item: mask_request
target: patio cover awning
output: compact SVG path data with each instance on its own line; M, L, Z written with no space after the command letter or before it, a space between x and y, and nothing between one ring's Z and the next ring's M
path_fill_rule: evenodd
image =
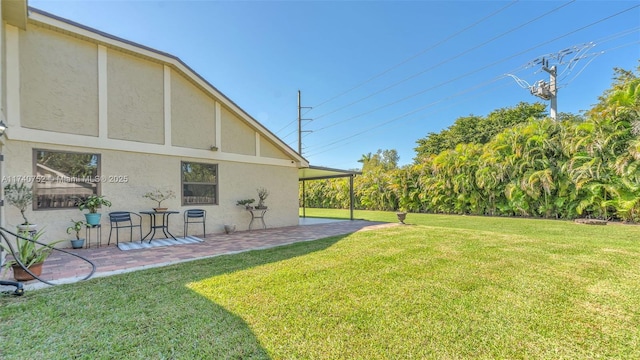
M355 175L361 175L362 173L358 171L336 169L316 166L310 166L307 168L302 168L298 170L299 174L299 181L302 181L303 191L302 208L303 206L303 217L306 217L305 182L312 180L319 180L344 177L349 177L350 201L350 219L353 220L354 202L353 179Z
M323 167L314 166L310 166L307 168L303 168L299 169L299 181L308 180L316 180L333 178L346 177L357 175L361 175L362 173L358 171L343 170Z

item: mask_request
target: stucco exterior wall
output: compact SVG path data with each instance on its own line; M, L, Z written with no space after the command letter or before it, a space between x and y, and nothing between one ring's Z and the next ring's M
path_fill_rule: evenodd
M100 154L101 194L114 203L111 208L102 209L103 213L119 210L135 211L149 210L156 204L141 196L154 188L173 189L179 197L162 203L181 214L171 216L170 231L177 236L183 236L183 212L188 208L201 208L207 211L207 233L224 233L224 224L235 224L240 232L248 229L250 214L235 203L240 199L257 198L256 188L263 187L271 191L266 203L270 208L265 218L268 227L294 226L298 224L298 167L308 165L305 160L272 135L229 99L176 58L111 37L32 11L28 27L24 30L13 25L0 28L1 45L0 99L9 129L0 140L0 148L6 160L0 164L1 175L13 179L34 179L33 149ZM181 161L216 164L218 169L218 205L181 206ZM28 218L47 230L45 240L71 239L66 231L71 219L83 219L83 213L74 208L28 210ZM18 210L9 205L0 208L0 218L10 230L23 221ZM110 229L108 217L102 216L102 245L107 243ZM143 216L143 236L149 229L149 216ZM66 241L56 246L70 247ZM220 151L209 151L214 144Z
M255 130L248 126L237 117L225 108L224 107L221 111L222 152L233 153L247 155L256 155L256 149Z
M294 168L277 167L265 165L255 165L249 166L245 164L231 162L220 164L220 207L224 213L219 215L225 224L236 224L238 230L248 230L250 216L244 208L236 205L238 200L253 198L258 201L257 188L262 187L266 188L270 193L265 202L269 209L265 217L267 227L278 227L298 225L299 212L297 191L291 191L298 188L298 170Z
M257 198L256 188L265 187L271 192L265 203L270 207L265 220L268 227L295 226L298 222L298 207L297 190L298 177L297 168L199 159L176 156L169 156L131 152L74 147L9 140L4 149L6 174L13 176L33 176L33 149L61 150L102 154L100 174L105 179L101 185L101 193L114 204L110 207L102 210L102 243L107 244L110 228L106 212L120 210L137 212L151 209L156 204L141 195L155 188L175 190L177 198L167 200L162 203L172 210L179 210L181 214L171 215L170 222L170 231L177 236L183 236L183 211L189 208L201 208L207 211L206 233L224 233L224 224L235 224L239 231L247 230L251 216L242 207L235 205L238 200L249 198ZM191 161L218 164L218 187L219 201L218 205L181 206L181 161ZM83 219L83 212L75 209L28 210L28 219L46 229L46 240L69 239L66 229L70 224L70 219ZM19 211L11 206L6 206L6 224L10 230L22 222ZM143 218L143 236L149 230L149 220L146 214ZM200 234L201 228L193 225L189 234ZM128 233L122 232L120 239L128 239ZM69 243L65 241L57 247L70 247Z
M21 124L24 127L59 132L94 136L98 136L98 105L97 46L44 28L30 27L28 31L20 31L19 45L20 49L20 74Z
M171 137L173 146L177 146L201 149L208 149L215 144L215 100L209 96L176 71L171 71L170 81L171 85Z
M280 150L274 145L264 137L261 137L260 142L260 156L281 159L288 159L287 155Z
M164 72L163 65L115 50L108 49L107 54L108 122L108 133L109 138L160 144L164 144Z

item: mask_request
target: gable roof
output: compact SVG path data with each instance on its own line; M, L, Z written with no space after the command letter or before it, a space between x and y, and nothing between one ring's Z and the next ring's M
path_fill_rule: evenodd
M89 39L105 46L133 53L143 57L153 59L169 66L183 74L203 89L211 94L217 100L237 114L259 133L272 142L281 150L297 161L303 169L309 166L308 161L249 114L200 75L192 69L178 57L101 31L29 6L28 16L30 20L81 38Z

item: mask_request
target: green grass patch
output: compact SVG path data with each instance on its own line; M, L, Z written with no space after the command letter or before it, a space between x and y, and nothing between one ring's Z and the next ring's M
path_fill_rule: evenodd
M126 358L333 359L428 358L640 358L640 285L640 236L640 226L588 226L559 221L408 214L407 225L182 264L30 292L21 298L0 296L0 358L65 358L95 359ZM394 213L356 212L356 217L396 222Z

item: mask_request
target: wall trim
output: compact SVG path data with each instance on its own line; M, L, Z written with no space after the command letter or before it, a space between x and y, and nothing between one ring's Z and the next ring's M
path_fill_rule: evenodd
M106 47L102 45L98 45L97 49L98 53L98 129L98 136L103 139L108 139L108 86L107 61L108 51Z
M172 145L172 122L171 87L171 70L169 66L165 65L163 66L164 74L163 82L164 86L164 143L167 147Z
M19 32L18 28L7 24L5 28L6 82L6 109L7 125L10 127L21 128L21 123L20 78L19 45ZM7 134L12 130L9 128Z
M221 104L217 101L215 101L215 144L214 144L218 149L218 151L223 152L222 133L222 127L221 123L222 113L222 109Z
M256 152L255 150L256 156L260 157L261 155L261 147L260 145L261 137L259 132L255 132L255 142Z
M201 149L196 149L158 144L144 143L115 139L92 137L88 136L64 133L60 133L42 130L23 128L13 128L8 140L12 141L19 141L97 149L111 150L133 152L144 154L154 154L183 157L187 157L206 160L221 161L226 161L264 165L268 165L301 168L300 163L290 160L220 152Z

